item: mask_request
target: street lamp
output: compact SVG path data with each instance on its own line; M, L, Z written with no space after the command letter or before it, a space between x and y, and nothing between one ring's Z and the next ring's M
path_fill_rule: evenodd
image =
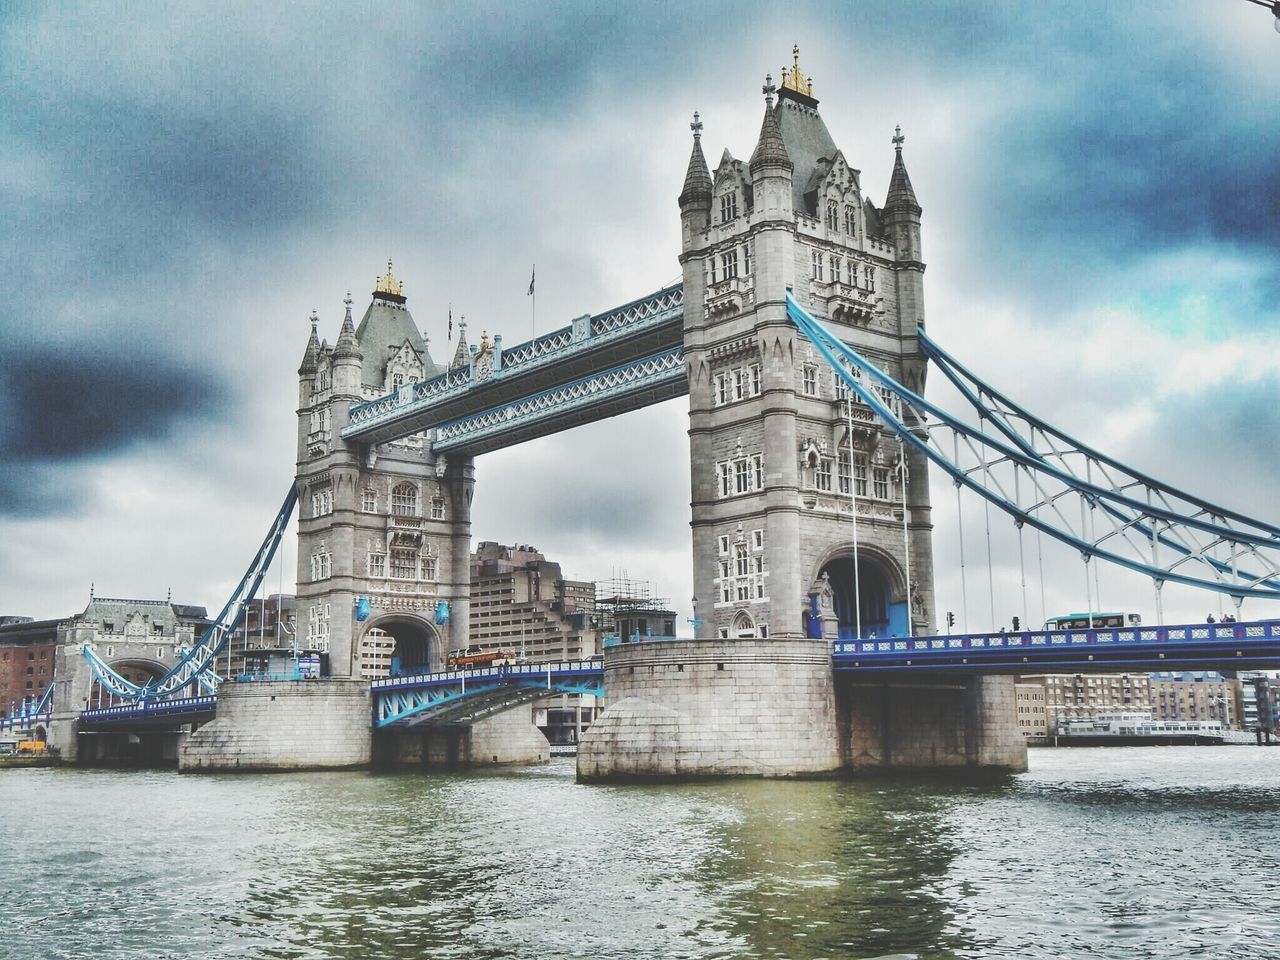
M1280 0L1250 0L1248 1L1271 10L1274 16L1273 22L1273 26L1278 33L1280 33Z

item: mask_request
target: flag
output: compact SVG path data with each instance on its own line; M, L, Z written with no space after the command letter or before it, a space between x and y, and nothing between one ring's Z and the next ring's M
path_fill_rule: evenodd
M452 320L451 303L449 307L448 322L448 342L451 343L453 322Z
M531 278L527 293L530 296L534 295L535 289L536 265L531 270Z

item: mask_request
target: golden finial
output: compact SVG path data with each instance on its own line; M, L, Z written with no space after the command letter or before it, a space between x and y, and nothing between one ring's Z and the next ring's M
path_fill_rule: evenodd
M389 257L387 271L385 276L378 277L374 293L384 293L399 296L403 295L402 289L403 285L402 281L396 280L393 275L392 270L392 261Z
M799 50L798 45L793 45L793 66L789 69L783 68L782 87L796 92L812 98L812 78L806 78L802 73L799 66Z

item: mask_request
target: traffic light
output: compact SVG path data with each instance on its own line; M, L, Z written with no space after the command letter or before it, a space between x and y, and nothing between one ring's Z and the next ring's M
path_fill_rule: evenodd
M948 629L954 627L955 621L955 616L953 612L949 611L946 614L946 622Z
M1020 629L1020 619L1016 614L1012 618L1012 628L1013 632L1018 632Z

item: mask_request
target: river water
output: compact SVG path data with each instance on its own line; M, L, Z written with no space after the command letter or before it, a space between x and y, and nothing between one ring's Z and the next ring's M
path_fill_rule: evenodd
M447 775L330 773L232 776L44 769L0 770L0 957L9 958L701 958L866 958L898 953L927 958L1280 958L1280 748L1234 747L1033 749L1028 774L985 785L914 779L802 782L742 781L646 787L585 787L574 782L572 761L516 771Z

